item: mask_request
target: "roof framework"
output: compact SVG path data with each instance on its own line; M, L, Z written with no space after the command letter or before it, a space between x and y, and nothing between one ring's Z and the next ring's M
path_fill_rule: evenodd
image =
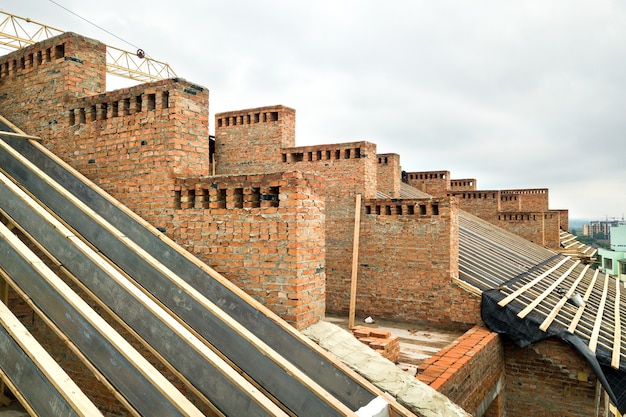
M471 289L483 295L482 308L483 320L492 330L510 335L521 347L554 336L567 340L588 360L614 402L623 413L626 406L625 377L626 365L626 341L623 326L626 321L626 304L624 283L591 267L588 261L594 254L594 249L575 241L568 232L561 233L562 248L574 248L570 256L542 247L497 227L468 213L462 211L459 216L459 278Z

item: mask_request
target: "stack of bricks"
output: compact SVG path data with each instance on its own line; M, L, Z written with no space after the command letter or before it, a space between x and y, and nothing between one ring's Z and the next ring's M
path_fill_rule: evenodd
M354 336L360 341L378 352L384 357L395 363L398 362L400 354L400 347L399 338L396 336L392 336L390 332L385 330L360 326L356 326L352 331Z

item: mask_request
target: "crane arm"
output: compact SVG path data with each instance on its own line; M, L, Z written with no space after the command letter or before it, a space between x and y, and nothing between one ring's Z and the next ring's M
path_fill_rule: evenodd
M176 77L175 71L168 64L148 57L140 50L135 53L129 52L106 44L106 66L109 73L143 82L147 82ZM65 31L0 10L0 45L16 50L64 33Z

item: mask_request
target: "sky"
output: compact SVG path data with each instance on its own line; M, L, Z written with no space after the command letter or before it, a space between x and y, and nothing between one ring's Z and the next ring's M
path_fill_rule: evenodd
M626 2L602 0L387 0L319 0L315 1L285 0L132 0L111 0L95 2L80 0L0 0L0 9L62 30L73 31L125 50L143 49L151 58L168 63L179 77L209 88L210 132L214 132L214 113L280 104L296 109L296 146L359 141L376 142L378 153L398 153L404 171L449 170L452 179L475 178L480 190L548 188L551 209L569 209L570 219L601 219L622 218L626 212ZM109 81L108 89L124 87L128 82L120 78Z

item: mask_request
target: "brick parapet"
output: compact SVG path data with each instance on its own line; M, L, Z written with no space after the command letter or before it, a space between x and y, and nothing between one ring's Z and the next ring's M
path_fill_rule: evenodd
M164 227L169 220L168 211L174 209L173 201L170 197L174 184L174 177L182 175L207 175L209 170L208 103L208 90L180 79L170 79L142 85L99 95L81 98L70 104L66 116L68 126L64 133L48 140L47 146L63 159L144 218L159 227Z
M476 326L469 330L450 345L419 365L417 378L443 394L473 415L482 415L487 411L493 415L503 415L504 410L502 401L493 401L498 396L504 396L504 351L499 335L481 326ZM501 408L498 411L492 408Z
M549 211L549 192L547 188L534 188L532 189L501 190L500 193L502 199L509 198L512 202L517 200L518 204L517 209L521 211ZM516 196L516 200L512 198Z
M80 96L101 93L106 89L106 52L104 44L72 33L67 32L0 57L0 110L3 116L29 134L46 138L53 135L64 126L64 114L68 101Z
M472 191L477 189L477 183L476 179L451 179L450 182L450 191Z
M176 241L297 328L307 327L323 318L325 309L325 212L323 179L313 174L293 172L177 179L175 189L176 209L172 215L172 224L168 231Z
M440 197L445 196L448 190L450 190L450 171L424 171L422 172L407 172L406 177L408 184L417 189L432 195L435 197Z
M451 191L447 194L458 199L460 208L484 220L494 223L500 210L500 192L497 190L473 190L469 191Z
M370 142L348 142L336 144L327 144L312 146L289 147L282 150L283 169L296 169L325 176L327 187L327 194L335 196L334 200L340 202L342 198L358 194L362 194L364 198L372 198L376 197L377 168L376 145Z
M523 212L516 211L510 212L500 212L494 224L537 244L553 249L558 249L560 245L560 237L559 233L560 227L560 211Z
M569 231L569 210L565 209L556 209L554 210L550 210L551 212L555 212L559 214L559 225L560 229L565 231Z
M295 110L281 105L257 108L218 113L215 117L215 133L216 143L215 154L217 174L247 174L261 172L275 172L281 170L282 156L283 148L295 146Z
M378 154L377 157L378 161L377 168L377 190L390 197L395 198L400 197L400 190L402 178L402 172L400 164L400 156L397 154Z
M357 310L363 314L387 317L408 321L431 323L443 327L453 327L451 310L452 302L450 297L454 279L458 273L458 207L454 199L415 199L396 201L392 199L364 199L361 215L360 244L358 264ZM347 311L349 298L350 282L349 278L328 284L329 298L334 296L333 303L329 303L330 311Z

